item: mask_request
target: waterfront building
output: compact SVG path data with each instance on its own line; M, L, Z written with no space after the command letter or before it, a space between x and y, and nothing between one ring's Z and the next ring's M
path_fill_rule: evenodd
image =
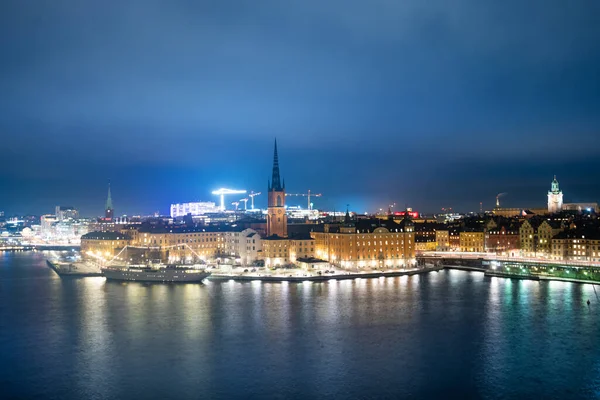
M459 232L460 252L484 252L485 248L485 233L483 229L466 229Z
M548 193L548 213L552 214L557 213L561 211L563 206L563 193L559 188L559 184L555 175L551 185L551 189Z
M96 260L109 260L121 252L124 248L132 243L131 237L126 233L116 232L112 231L110 232L89 232L81 237L81 253L84 258Z
M137 230L137 234L133 236L132 245L142 247L151 247L165 253L165 258L175 262L184 261L184 257L198 258L203 260L207 260L221 255L225 256L225 234L228 228L224 227L198 226L200 227L174 226L142 226Z
M551 252L551 241L553 237L560 233L564 229L559 221L546 220L538 226L537 233L537 246L536 253L545 257L550 256Z
M436 250L439 251L450 251L450 231L447 229L439 229L435 231Z
M542 256L550 256L551 250L551 239L563 229L560 221L555 221L536 218L532 218L524 221L519 229L521 255L535 257Z
M235 229L224 232L225 254L233 257L242 265L251 265L262 258L262 241L260 236L254 229Z
M275 140L273 161L272 178L268 185L268 198L267 221L267 236L276 235L280 237L287 237L287 217L285 207L285 182L281 180L280 173L276 140Z
M449 239L450 251L460 251L460 229L459 229L455 227L449 230Z
M412 222L414 223L415 241L415 252L435 251L438 247L437 242L437 231L441 229L447 234L447 225L439 223L434 220L428 220L424 218L420 218L416 220L411 218Z
M142 225L144 226L130 226L122 227L120 231L92 232L82 236L81 241L82 249L91 250L94 255L107 253L112 256L117 254L125 246L130 246L122 258L126 260L139 259L141 255L152 253L152 258L175 262L190 260L206 260L225 254L225 230L220 227L207 227L163 226ZM127 242L124 246L122 242L115 241L112 237L125 237ZM88 253L81 251L84 256Z
M537 228L539 225L539 219L532 219L524 221L521 225L519 229L520 240L521 254L525 256L528 255L532 255L535 253L536 245L536 238Z
M435 237L415 237L415 249L416 253L420 253L430 251L435 251L437 247L437 245Z
M562 260L567 261L571 260L582 261L600 262L600 231L597 229L571 229L558 233L551 241L552 250L551 251L551 257L556 260Z
M299 259L311 259L315 257L315 240L308 234L299 233L286 238L275 235L269 236L262 241L263 247L263 256L266 267L289 266L287 265L297 264Z
M406 216L400 223L393 220L367 219L350 220L348 212L344 224L324 224L322 233L314 231L311 235L315 240L315 249L316 257L327 261L332 264L345 268L387 268L412 266L415 262L415 240L414 223Z
M512 224L506 224L492 228L486 232L486 238L485 242L486 246L486 252L491 252L500 255L505 255L514 256L516 252L520 249L520 233L518 225Z

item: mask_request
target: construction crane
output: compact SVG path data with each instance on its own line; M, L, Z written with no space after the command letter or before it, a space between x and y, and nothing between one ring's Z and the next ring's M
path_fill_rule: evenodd
M311 193L310 189L306 192L308 193L286 193L286 196L300 196L307 197L308 202L308 206L307 208L308 210L312 210L311 196L314 197L320 197L323 195L319 193Z
M248 209L247 208L247 203L249 199L247 198L242 198L244 199L240 199L239 202L243 202L244 204L244 210Z
M212 192L213 195L219 195L220 197L220 207L221 211L225 211L226 210L224 200L224 195L237 194L245 194L247 190L237 190L222 188L219 189Z
M235 210L237 211L238 209L238 205L239 207L240 202L236 201L231 203L233 204L231 205L235 206Z
M254 197L259 195L262 193L260 192L254 193L256 192L251 191L248 195L251 199L251 209L254 210Z

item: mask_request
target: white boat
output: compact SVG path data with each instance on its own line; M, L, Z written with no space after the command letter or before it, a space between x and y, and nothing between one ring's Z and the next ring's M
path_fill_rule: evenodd
M155 282L200 282L212 274L206 271L203 266L197 265L169 265L157 264L159 265L117 266L106 267L102 268L103 275L108 279L126 281Z

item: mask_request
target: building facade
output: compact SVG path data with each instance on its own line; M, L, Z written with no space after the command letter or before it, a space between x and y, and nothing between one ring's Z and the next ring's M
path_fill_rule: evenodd
M310 235L315 239L315 256L339 267L352 269L371 268L388 268L409 267L415 264L415 235L413 222L406 218L399 223L390 219L388 220L369 219L348 221L348 215L346 222L341 225L335 225L325 224L323 232L314 232Z
M436 250L439 251L450 251L450 231L446 229L439 229L435 231Z
M263 251L262 255L266 266L272 268L283 266L288 266L297 264L300 259L311 259L315 257L315 240L309 235L299 234L288 238L283 238L275 235L268 237L263 240Z
M569 261L570 260L581 261L600 262L600 232L597 230L590 231L568 230L559 233L551 240L551 255L552 259Z
M109 261L116 256L127 246L132 245L131 237L126 233L116 232L110 231L112 232L91 232L86 234L81 237L81 253L83 258L87 259Z
M553 237L563 230L559 222L547 220L535 219L530 219L523 222L519 230L521 255L529 257L551 257L551 246Z
M82 256L90 255L111 257L119 253L124 247L129 246L121 258L128 261L139 262L149 258L158 259L164 262L192 262L202 260L208 260L220 256L225 256L225 231L221 228L206 227L196 228L160 226L149 226L133 227L123 227L121 231L91 232L81 237ZM123 236L126 239L115 239Z
M183 217L188 215L197 216L213 213L218 213L220 210L218 206L213 202L192 202L186 203L171 204L170 209L170 214L172 218Z
M486 251L500 255L510 256L514 256L518 254L520 247L520 234L518 226L510 225L502 225L491 229L486 232Z
M479 231L472 230L474 231L462 231L459 233L460 247L461 252L485 252L485 234L483 230Z
M262 241L259 234L255 231L251 229L245 229L238 231L224 232L225 242L225 253L230 256L235 257L243 265L251 265L260 259L262 259Z

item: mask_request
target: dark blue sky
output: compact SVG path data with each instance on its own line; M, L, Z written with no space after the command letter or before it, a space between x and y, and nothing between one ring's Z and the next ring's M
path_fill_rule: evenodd
M222 186L265 192L271 166L273 137L278 138L282 171L289 192L318 191L325 195L316 201L316 206L373 210L393 202L432 212L446 206L465 211L492 207L496 193L506 191L505 206L543 206L553 173L558 175L567 200L600 201L600 23L600 2L593 0L570 2L559 0L529 1L446 0L214 1L37 1L3 0L0 4L0 126L2 150L0 165L0 209L10 213L49 213L57 203L73 205L90 215L102 214L107 180L111 179L116 213L166 212L171 202L215 199L209 191ZM267 197L260 196L256 203L264 205Z

